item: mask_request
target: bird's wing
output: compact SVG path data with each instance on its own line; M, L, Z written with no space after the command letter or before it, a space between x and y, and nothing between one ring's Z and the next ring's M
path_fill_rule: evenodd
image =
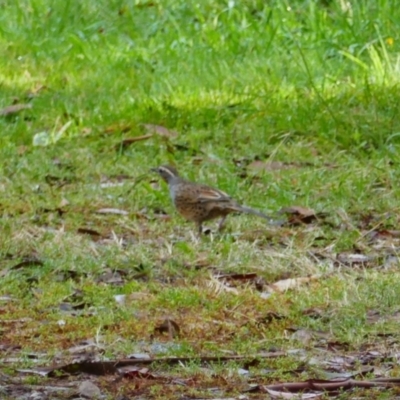
M220 190L204 185L198 185L196 189L197 193L197 201L204 203L209 202L227 202L232 201L231 197L226 193Z

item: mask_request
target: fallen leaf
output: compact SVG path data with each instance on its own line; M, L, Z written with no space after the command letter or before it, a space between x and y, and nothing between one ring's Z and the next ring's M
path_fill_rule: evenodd
M63 303L60 303L59 308L61 311L68 312L79 310L83 310L84 308L89 306L87 303L83 302L74 304L65 302L61 302Z
M30 266L42 266L45 264L41 260L35 257L27 257L17 264L11 267L11 269L15 270Z
M157 134L157 135L169 138L175 138L179 135L177 131L170 130L166 128L163 126L151 124L147 124L143 123L144 124L140 124L140 126L144 127L146 131L150 134Z
M299 392L292 393L276 391L271 389L266 388L266 392L274 399L288 399L301 400L316 399L321 398L325 395L324 394L323 392L317 393L297 393Z
M228 274L219 274L214 276L218 279L225 280L239 280L244 281L253 280L257 278L257 274L255 273L232 273Z
M369 231L366 236L371 240L376 240L380 239L382 240L394 238L400 238L400 230L394 230L380 229L382 230L377 230Z
M79 357L79 362L86 361L90 361L91 357L95 354L99 353L100 355L103 351L103 348L99 346L99 344L93 339L81 340L78 344L71 347L67 349L68 353L74 356L74 358Z
M221 281L213 276L211 276L211 280L207 283L207 286L212 290L215 295L219 295L224 292L228 292L237 295L239 294L239 291L235 288L233 288L228 285L224 282Z
M101 233L93 229L87 228L81 227L83 228L78 228L77 231L80 234L88 235L92 237L95 240L97 240L102 237Z
M260 170L271 171L284 169L288 169L296 166L293 164L276 161L261 161L257 160L252 162L246 167L249 169L260 171Z
M367 266L371 261L376 260L377 256L368 256L363 254L343 252L344 253L339 253L336 258L339 263L352 266L354 265L358 265Z
M173 144L175 145L171 146L170 145L169 152L173 153L175 152L174 150L180 151L184 151L193 156L198 156L198 154L204 154L204 152L202 150L194 148L184 144Z
M275 312L271 311L268 311L266 315L262 317L257 319L257 326L264 325L268 325L274 321L277 321L287 319L288 317L282 314L279 314Z
M216 278L227 283L229 283L228 282L233 284L238 283L249 283L255 286L256 289L260 291L262 290L265 284L265 283L264 279L260 277L255 273L232 273L228 274L221 274L215 275L215 279Z
M127 138L123 140L118 144L116 145L116 149L119 150L122 148L123 149L125 149L134 143L137 142L146 140L152 137L154 135L152 134L146 134L148 135L144 135L131 138Z
M130 301L142 301L144 300L149 301L154 299L154 295L150 293L146 292L134 292L128 295L127 296L127 300Z
M329 340L326 344L327 350L331 351L335 353L338 353L338 351L346 351L350 348L350 344L347 342L335 340Z
M159 325L154 328L154 332L159 334L168 333L169 337L170 341L171 340L175 337L179 337L180 335L180 328L178 324L174 321L168 318L167 318Z
M400 386L400 378L376 378L378 379L366 380L364 381L351 379L333 380L312 379L301 382L289 382L285 383L268 385L263 387L269 392L272 391L277 393L276 396L281 395L286 395L280 398L296 399L308 399L305 397L286 397L287 394L299 395L300 391L302 396L307 394L315 396L318 393L304 393L305 390L321 391L320 396L326 395L322 391L334 392L339 391L349 390L357 387L362 388L393 387ZM314 396L309 398L315 398Z
M327 314L320 308L314 307L310 308L309 308L302 311L302 314L309 317L314 319L318 319L323 317Z
M71 179L69 179L65 177L61 177L53 175L47 174L44 178L47 184L48 184L51 186L55 186L58 188L60 188L71 182Z
M207 257L208 256L202 256L204 257L199 257L199 258L192 262L188 262L184 263L184 266L187 268L192 268L197 270L200 269L206 268L210 266L211 262Z
M317 213L313 210L305 207L299 206L293 206L289 207L283 208L278 212L281 214L286 214L288 217L288 223L291 225L309 224L310 223L321 218L324 218L328 215L325 213Z
M22 104L16 104L9 106L6 107L0 110L0 116L8 116L19 113L20 112L27 109L31 109L32 108L32 104L24 104L20 103Z
M76 282L80 281L83 277L87 277L88 274L84 272L74 270L70 269L65 270L57 271L55 275L53 275L54 279L54 280L59 282L69 280L73 280Z
M116 270L113 270L107 269L101 276L96 279L96 282L101 283L106 283L111 285L122 286L125 282L120 272Z
M311 275L313 276L306 277L292 278L278 281L274 283L267 286L267 291L272 292L284 292L290 289L298 288L304 284L309 283L309 282L321 279L324 275Z
M64 209L59 207L53 208L48 208L44 207L42 208L38 208L36 211L37 214L46 213L57 213L59 217L62 217L67 211Z
M121 209L111 208L101 208L103 209L98 209L96 212L100 214L106 214L123 215L129 215L129 212Z
M138 3L134 6L138 8L152 7L156 6L158 3L151 1L146 1L148 2Z
M118 368L118 373L124 377L124 378L153 379L165 380L167 378L159 376L149 372L149 369L144 367L134 366L126 366L124 367Z

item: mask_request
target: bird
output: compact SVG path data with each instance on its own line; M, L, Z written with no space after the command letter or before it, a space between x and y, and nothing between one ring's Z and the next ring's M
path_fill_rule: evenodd
M220 190L207 185L187 180L181 177L175 167L168 165L163 165L156 168L152 168L151 170L158 173L161 177L168 185L171 199L177 211L187 220L196 223L199 236L203 233L203 222L221 217L218 227L218 232L223 229L228 214L237 212L251 214L261 217L270 221L270 217L259 211L239 204L226 193Z

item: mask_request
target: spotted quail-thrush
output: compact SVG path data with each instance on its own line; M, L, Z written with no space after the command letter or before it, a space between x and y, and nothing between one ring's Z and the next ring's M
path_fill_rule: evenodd
M228 214L237 212L251 214L264 218L270 221L270 217L256 210L246 207L240 205L236 202L227 194L219 190L206 185L186 180L179 176L178 171L173 167L168 165L164 165L151 170L158 173L167 183L169 187L170 196L177 210L186 220L195 222L197 226L199 234L202 234L202 222L221 217L218 230L222 229Z

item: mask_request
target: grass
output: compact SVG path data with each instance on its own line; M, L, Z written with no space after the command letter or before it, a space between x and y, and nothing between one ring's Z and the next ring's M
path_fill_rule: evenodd
M111 360L136 352L182 356L238 354L253 355L271 349L305 349L310 358L323 340L314 335L306 344L290 332L298 328L329 334L330 340L346 343L353 352L372 347L387 350L387 343L379 335L391 334L397 347L398 276L397 236L389 233L381 240L371 240L371 233L398 229L399 131L398 107L399 61L398 8L388 0L348 2L330 1L279 2L206 0L202 3L142 1L54 2L32 0L15 2L4 1L0 6L0 109L15 103L29 103L33 107L0 118L1 194L0 295L13 297L0 303L2 318L1 343L21 345L15 367L32 367L29 352L45 352L44 366L60 356L70 360L67 350L84 339L93 338ZM326 220L302 226L265 226L264 221L248 216L230 216L226 233L193 240L194 227L177 216L170 204L166 188L148 169L166 162L178 165L184 176L220 187L244 204L269 212L298 204L327 214ZM238 284L238 294L218 286L210 276L218 272L256 273L267 285L282 279L322 274L327 276L295 289L263 298L252 284ZM217 386L230 393L227 383L237 382L240 363L210 367L222 381L215 380L196 364L171 368L170 374L195 378L197 395L210 395L205 388ZM289 373L302 363L295 357L267 361L275 373L261 380L266 383L297 379ZM145 123L164 126L179 133L176 139L155 135L124 148L122 140L146 134ZM347 252L376 257L366 267L341 265L331 260ZM172 340L154 330L167 316L179 324L181 336ZM157 399L172 395L156 382L147 393ZM129 215L98 214L103 207L129 211ZM83 309L62 311L60 303L85 304ZM277 167L251 168L254 161L281 163ZM267 323L259 323L271 312L282 316ZM305 368L300 379L315 377L315 370ZM119 305L113 296L126 294L126 305ZM310 318L306 310L320 309L320 318ZM18 265L26 257L40 262ZM251 371L258 377L265 364ZM248 381L243 377L232 393ZM79 229L93 229L92 234L79 233ZM112 396L113 389L105 384L103 389ZM120 282L110 281L113 272ZM368 315L376 311L373 323ZM124 392L133 393L127 384Z

